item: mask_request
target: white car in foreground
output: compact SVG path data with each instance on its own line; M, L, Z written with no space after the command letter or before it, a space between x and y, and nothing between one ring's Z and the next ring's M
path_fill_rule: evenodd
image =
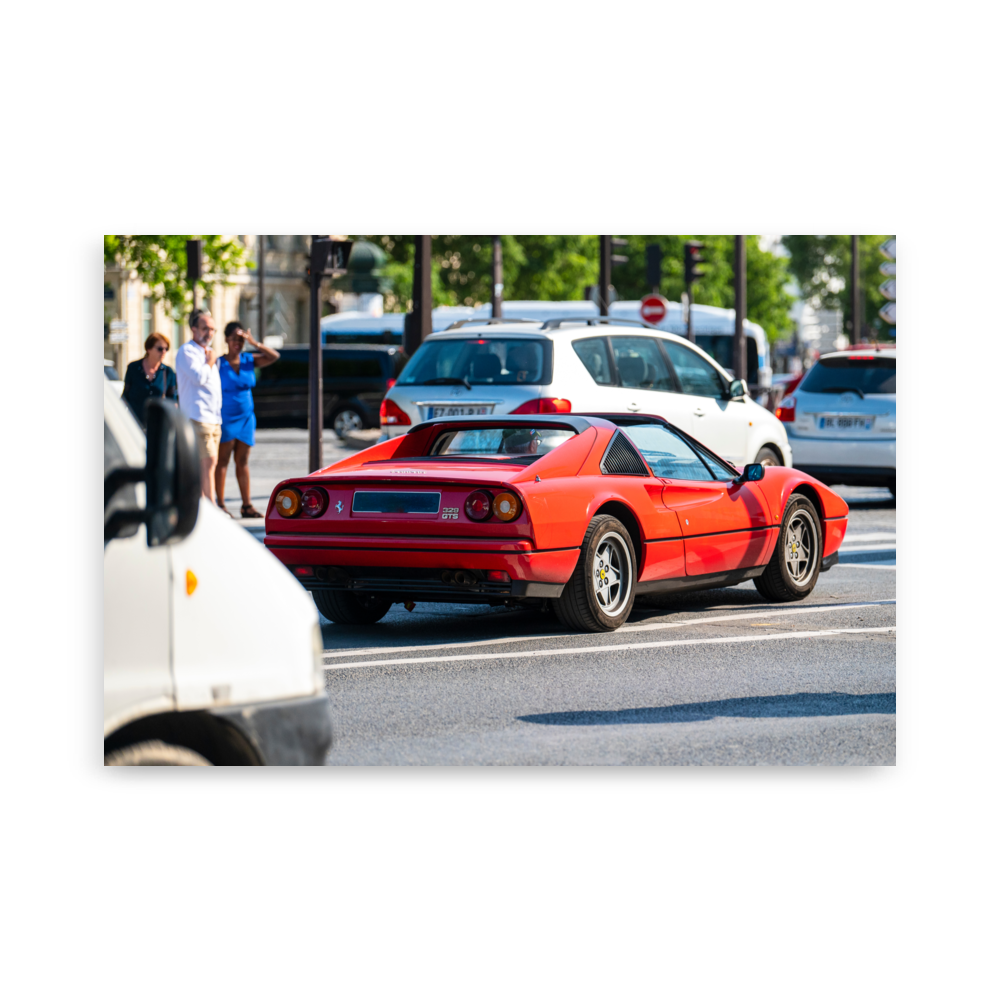
M175 407L160 400L150 400L146 436L108 379L104 389L105 544L104 549L104 763L111 765L322 765L334 734L326 690L319 619L310 596L285 568L253 538L200 495L200 474L193 430Z
M781 401L775 413L785 425L794 448L795 466L829 485L871 485L888 487L895 497L896 462L896 348L860 347L821 356L791 395Z
M383 401L380 422L387 437L404 433L414 424L437 417L496 414L565 413L643 413L661 416L734 464L792 465L792 454L784 426L774 415L748 397L743 380L734 380L707 353L682 338L643 324L605 318L576 318L541 322L508 320L463 322L428 338L414 354Z

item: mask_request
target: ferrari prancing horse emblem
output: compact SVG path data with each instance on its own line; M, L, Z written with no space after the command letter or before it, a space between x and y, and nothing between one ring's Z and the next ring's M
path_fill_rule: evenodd
M343 508L343 506L342 501L338 501L336 505L337 513L342 512Z

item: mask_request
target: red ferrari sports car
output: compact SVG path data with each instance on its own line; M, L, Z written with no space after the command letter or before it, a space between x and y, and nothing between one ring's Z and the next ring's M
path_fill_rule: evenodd
M539 604L547 600L564 626L580 630L610 632L626 621L637 594L728 586L751 578L768 601L799 601L811 592L820 573L834 564L847 527L847 504L813 477L786 467L732 466L662 418L628 413L461 417L430 421L304 478L285 481L275 489L267 508L265 544L312 593L319 610L327 619L346 624L375 623L397 602L481 602L495 604Z

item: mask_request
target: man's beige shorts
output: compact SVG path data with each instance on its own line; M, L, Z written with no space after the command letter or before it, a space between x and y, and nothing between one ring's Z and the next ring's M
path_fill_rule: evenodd
M199 457L218 459L222 428L221 424L211 424L192 420L191 422L195 430L198 446Z

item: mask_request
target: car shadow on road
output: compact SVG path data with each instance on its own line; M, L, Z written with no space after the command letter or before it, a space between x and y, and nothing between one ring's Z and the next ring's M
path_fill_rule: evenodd
M592 726L692 722L705 721L720 717L745 718L790 718L879 714L896 714L896 692L859 695L831 692L739 698L668 706L602 711L571 711L519 716L519 721L542 725L565 726Z

